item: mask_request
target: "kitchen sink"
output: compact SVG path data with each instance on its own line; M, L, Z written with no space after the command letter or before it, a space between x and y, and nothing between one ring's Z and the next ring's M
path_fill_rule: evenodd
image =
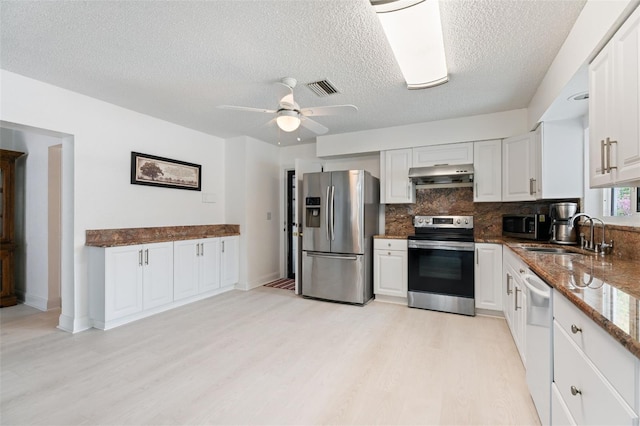
M553 254L579 254L565 248L547 247L523 246L521 248L527 251L540 253Z

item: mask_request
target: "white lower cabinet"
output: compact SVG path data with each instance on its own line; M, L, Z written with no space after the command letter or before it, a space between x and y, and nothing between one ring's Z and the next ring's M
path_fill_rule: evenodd
M96 328L106 329L127 322L123 319L147 310L170 304L173 300L173 242L166 242L141 245L124 246L104 248L89 247L90 315Z
M374 294L377 295L397 297L406 300L407 296L408 274L408 257L407 240L401 239L374 239Z
M225 287L231 285L238 283L239 279L239 237L235 236L221 237L221 248L220 269L221 267L220 278L221 286Z
M476 260L475 271L475 308L482 309L497 311L503 311L502 294L502 244L497 244L475 243L475 256Z
M93 327L105 330L232 289L239 279L239 236L213 238L113 247L89 247L90 317Z
M518 256L509 249L505 247L503 251L503 294L504 298L503 309L504 315L523 363L526 367L526 355L525 351L526 347L526 294L522 277L528 270L525 264L520 260Z
M637 425L640 406L639 394L640 390L640 361L624 348L589 318L557 292L554 296L554 384L558 394L552 401L552 413L566 406L571 419L577 424L598 424Z
M174 284L173 291L175 300L179 300L212 290L220 288L220 238L209 238L205 239L178 241L174 242Z

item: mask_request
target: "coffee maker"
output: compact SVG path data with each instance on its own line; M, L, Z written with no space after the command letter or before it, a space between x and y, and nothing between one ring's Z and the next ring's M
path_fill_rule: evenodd
M560 244L577 244L576 230L570 220L576 213L578 208L577 203L569 202L564 202L560 203L552 203L550 206L551 230L551 237L550 242Z

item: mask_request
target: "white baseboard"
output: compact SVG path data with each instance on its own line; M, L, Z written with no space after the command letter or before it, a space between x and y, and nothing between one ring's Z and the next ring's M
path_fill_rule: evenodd
M42 311L47 311L47 299L39 296L33 295L25 292L24 297L24 304Z
M281 278L280 273L276 271L258 278L258 279L254 280L251 282L247 283L247 290L249 290L263 286L263 285L278 279Z
M385 295L381 295L377 294L379 295L375 295L375 301L380 302L389 303L407 306L408 304L408 299L405 297L389 296Z
M59 323L57 328L66 332L75 333L87 330L91 327L91 323L89 317L74 318L64 314L61 314L59 318Z

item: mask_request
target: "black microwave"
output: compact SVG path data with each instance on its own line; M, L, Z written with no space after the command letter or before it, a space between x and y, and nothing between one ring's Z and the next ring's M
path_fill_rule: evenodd
M548 241L550 238L550 217L544 214L528 214L524 215L503 215L502 231L502 235L511 237L542 241Z

